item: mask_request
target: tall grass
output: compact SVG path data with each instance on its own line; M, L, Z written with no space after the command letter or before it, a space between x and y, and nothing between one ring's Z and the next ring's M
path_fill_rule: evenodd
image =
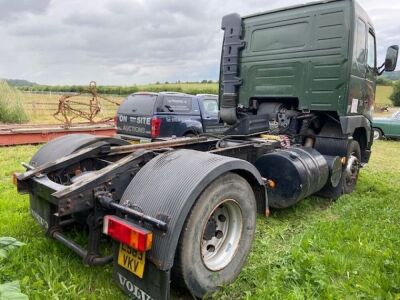
M0 122L5 123L22 123L28 121L28 117L24 110L22 103L22 93L14 88L9 86L5 81L0 81Z

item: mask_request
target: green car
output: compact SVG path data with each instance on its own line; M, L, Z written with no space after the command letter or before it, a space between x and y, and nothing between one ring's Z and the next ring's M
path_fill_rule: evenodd
M400 138L400 111L396 111L391 117L387 118L375 118L374 117L372 126L374 131L374 139L376 140L384 138Z

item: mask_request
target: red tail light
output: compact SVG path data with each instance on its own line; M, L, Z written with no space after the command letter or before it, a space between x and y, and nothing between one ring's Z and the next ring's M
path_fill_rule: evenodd
M160 119L156 117L152 117L151 122L151 137L154 138L158 137L160 134L161 119Z
M116 116L118 115L114 116L114 126L117 127L117 122L118 116Z
M120 242L127 245L136 250L143 252L150 250L152 246L152 241L153 239L152 232L146 229L137 226L125 220L115 216L107 215L104 217L103 228L103 233Z

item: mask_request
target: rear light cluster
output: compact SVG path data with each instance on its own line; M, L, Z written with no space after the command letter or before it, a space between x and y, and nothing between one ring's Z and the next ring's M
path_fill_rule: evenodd
M118 117L117 115L115 116L114 117L114 126L117 127L117 123Z
M120 242L129 246L134 249L138 251L143 252L150 250L152 246L152 241L153 239L152 232L146 229L137 226L125 220L115 216L107 215L104 217L103 228L103 233Z
M157 117L152 117L151 122L151 137L154 138L158 137L160 134L161 119Z

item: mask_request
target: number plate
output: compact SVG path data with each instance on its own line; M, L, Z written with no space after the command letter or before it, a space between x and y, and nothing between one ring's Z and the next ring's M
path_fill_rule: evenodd
M128 246L124 244L120 244L120 246L118 258L118 264L136 275L140 278L144 277L143 276L145 264L145 252L140 252L131 248Z

